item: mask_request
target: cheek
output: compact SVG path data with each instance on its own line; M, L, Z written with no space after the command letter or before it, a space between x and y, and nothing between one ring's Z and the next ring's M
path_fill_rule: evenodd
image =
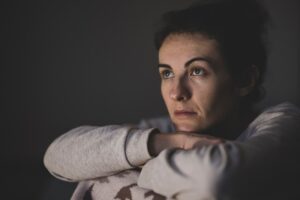
M225 81L221 82L217 82L212 89L210 95L210 103L211 109L213 112L214 113L218 113L222 115L232 108L232 104L234 104L236 97L234 90L233 83L232 85L231 81Z
M202 107L202 109L206 108L211 101L214 97L217 92L214 90L216 90L216 86L214 81L205 81L207 82L201 81L197 81L199 82L193 82L192 87L194 102L195 102L199 105L198 106Z
M206 82L202 82L193 86L194 96L194 101L206 115L210 115L211 112L215 112L216 108L218 110L227 105L229 101L231 101L234 95L231 83L228 81L219 81L216 79L212 79Z
M161 94L164 101L167 107L169 107L170 103L170 101L168 97L169 97L169 91L167 85L163 83L161 83Z

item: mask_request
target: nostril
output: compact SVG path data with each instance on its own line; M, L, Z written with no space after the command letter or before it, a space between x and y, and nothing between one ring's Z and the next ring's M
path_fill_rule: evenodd
M179 101L183 101L185 98L182 96L180 96L176 99Z
M170 92L170 97L172 100L179 101L184 101L190 98L191 94L189 89L185 82L181 81L177 81L179 82L175 84L177 85L173 85L173 87Z
M183 101L188 99L188 95L184 93L180 92L181 93L177 92L174 92L170 94L171 99L175 100L176 101Z

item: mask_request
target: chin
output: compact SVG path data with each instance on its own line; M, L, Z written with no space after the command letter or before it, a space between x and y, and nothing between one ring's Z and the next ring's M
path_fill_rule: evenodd
M201 117L197 117L181 118L173 116L172 121L175 126L176 130L176 131L181 132L196 133L200 133L205 129L206 125L206 120Z
M180 132L196 133L197 133L201 132L201 128L194 125L186 124L175 124L176 130Z

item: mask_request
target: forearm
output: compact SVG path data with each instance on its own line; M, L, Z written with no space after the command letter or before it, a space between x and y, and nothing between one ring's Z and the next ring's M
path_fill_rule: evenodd
M257 196L259 189L276 186L278 183L269 181L270 174L274 174L275 177L282 172L281 168L284 164L277 162L273 162L277 160L271 152L277 148L276 144L264 148L258 144L244 144L233 142L227 142L222 144L212 145L205 145L190 150L178 149L168 149L163 151L155 158L146 163L142 170L138 183L139 187L147 188L167 197L171 197L175 195L178 200L191 199L217 199L221 195L231 197L241 195L239 199L246 199L246 196L255 193ZM275 154L277 151L273 151Z
M163 151L155 158L146 163L141 172L138 182L138 186L152 190L160 194L170 198L176 195L176 199L210 199L214 197L217 180L227 163L227 157L224 153L223 143L222 145L206 145L200 148L195 148L190 150L178 149L167 149Z
M85 126L74 129L56 139L49 147L46 152L44 158L44 163L49 172L58 178L68 181L78 181L96 178L98 177L111 175L120 171L144 164L147 160L151 158L148 152L147 146L148 136L154 129L133 129L127 126L118 126L93 127L89 126Z
M300 163L298 158L299 156L299 142L300 116L297 111L295 114L290 111L286 113L280 110L280 112L272 112L264 114L250 126L245 133L247 138L243 141L228 141L224 143L200 145L190 150L178 149L170 149L163 151L155 158L146 163L142 170L138 183L139 186L153 190L158 193L168 197L176 195L177 199L187 199L216 198L220 195L230 197L240 197L238 199L258 199L266 195L271 195L276 196L277 192L289 190L293 185L291 180L298 180Z

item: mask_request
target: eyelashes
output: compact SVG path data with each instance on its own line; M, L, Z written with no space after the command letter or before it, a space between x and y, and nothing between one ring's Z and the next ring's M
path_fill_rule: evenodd
M207 70L206 70L202 67L192 67L188 72L189 76L198 76L203 77L207 75ZM170 69L162 69L164 70L160 70L160 72L159 72L162 79L169 79L174 77L175 76L174 72Z
M174 75L175 74L171 71L173 70L165 69L161 71L160 74L162 79L168 79L173 77Z
M200 67L195 67L191 69L191 71L190 75L195 76L203 76L207 74L206 70L204 68Z

